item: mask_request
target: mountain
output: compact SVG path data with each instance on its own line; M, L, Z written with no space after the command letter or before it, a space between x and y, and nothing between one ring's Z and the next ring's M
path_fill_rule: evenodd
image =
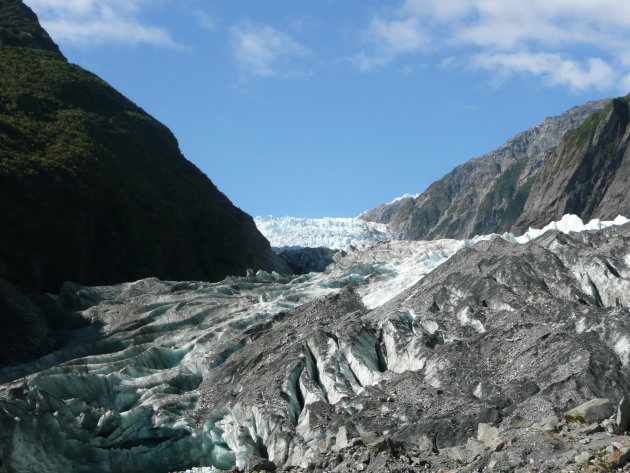
M622 98L614 99L607 107L591 116L578 128L567 133L561 143L545 160L535 177L530 180L530 191L522 213L518 218L514 226L515 231L521 231L530 226L537 226L567 213L579 214L583 219L598 218L609 218L619 215L630 215L630 197L628 191L630 187L630 95Z
M577 233L559 232L586 228L576 217L566 217L543 234L490 236L473 240L395 241L347 251L322 273L297 277L263 272L213 283L160 281L154 278L109 286L87 287L69 283L47 301L70 312L85 322L66 331L67 345L35 361L0 369L0 458L7 472L111 472L194 473L250 467L260 471L367 472L473 471L558 471L588 450L619 462L630 442L627 407L616 420L616 407L630 392L630 224ZM564 412L596 399L595 404L572 413L559 422ZM407 464L391 470L383 462ZM588 227L611 225L596 221Z
M0 215L3 221L0 236L0 277L28 291L57 291L64 280L91 285L128 281L150 276L173 280L220 280L230 274L245 274L247 268L285 271L286 267L271 250L268 241L258 232L252 218L234 206L201 171L182 156L175 138L168 129L96 76L67 61L38 22L33 12L19 0L0 0Z
M0 4L0 46L6 46L25 47L49 51L61 56L61 52L45 30L41 27L35 14L19 0L3 0Z
M358 217L367 221L388 224L390 232L398 239L466 238L479 234L507 231L511 229L522 212L532 185L532 178L539 170L549 150L557 146L566 132L575 128L594 112L606 106L611 100L605 99L573 108L561 115L547 118L540 124L512 138L499 148L481 157L473 159L459 166L439 180L429 186L425 192L416 196L408 195L364 213ZM540 227L550 220L536 222Z

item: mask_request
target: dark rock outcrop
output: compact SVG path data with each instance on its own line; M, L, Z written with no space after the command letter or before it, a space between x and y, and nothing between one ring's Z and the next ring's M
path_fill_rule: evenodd
M168 129L96 76L66 61L30 9L19 0L0 0L0 217L3 221L0 236L0 276L29 291L57 291L63 281L71 280L85 284L106 284L152 276L174 280L219 280L230 274L245 274L246 268L288 271L286 265L271 250L268 242L257 230L252 218L234 206L200 170L182 156L175 138Z
M340 253L340 250L333 250L329 248L321 247L317 248L286 248L281 250L278 254L287 264L290 268L293 274L306 274L312 272L321 272L325 270L327 266L334 262L333 256L337 253Z
M40 307L35 304L10 283L6 281L0 280L0 334L0 367L12 363L24 362L41 354L40 347L48 335L48 329L45 317Z

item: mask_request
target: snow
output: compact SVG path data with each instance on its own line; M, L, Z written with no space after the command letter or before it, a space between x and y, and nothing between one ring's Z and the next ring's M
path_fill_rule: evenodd
M485 333L485 328L482 323L478 320L474 318L471 307L467 307L461 311L458 315L458 320L462 326L470 326L476 330L480 333Z
M408 199L414 199L418 198L421 194L422 193L414 194L407 193L394 199L390 202L384 205L390 205L403 200Z
M259 230L270 242L272 247L276 248L297 247L325 247L333 249L343 249L351 245L356 246L364 246L380 241L390 241L387 225L364 221L356 218L334 218L330 217L315 219L292 217L279 217L267 216L265 217L255 217L254 220Z
M572 214L568 214L563 216L561 220L556 222L552 222L541 229L534 229L530 228L526 233L515 239L519 243L525 243L540 236L548 231L557 230L564 233L577 232L602 229L614 225L621 225L630 222L628 219L622 216L617 216L613 221L604 221L597 219L593 219L589 222L585 224L578 216Z
M396 203L406 199L416 199L422 195L422 193L414 194L407 193L405 194L395 198L391 201L387 203L383 204L381 204L378 208L391 205L396 204ZM368 211L363 212L356 218L359 218L371 211L369 209Z
M426 320L421 323L421 326L427 334L432 335L433 335L439 330L439 326L438 323L432 320Z

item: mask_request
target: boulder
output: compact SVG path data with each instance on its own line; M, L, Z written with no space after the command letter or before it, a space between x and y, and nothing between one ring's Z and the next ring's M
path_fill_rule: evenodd
M564 417L567 422L575 422L585 424L589 424L601 422L614 414L615 409L611 401L603 398L595 398L564 413Z
M251 471L256 472L271 472L276 471L276 465L272 462L263 458L261 458L254 462L252 468L251 466Z
M554 431L558 427L559 421L555 416L551 415L538 422L530 426L535 429L540 431L547 432Z
M352 445L354 440L358 435L356 429L349 427L345 426L341 426L338 430L336 436L336 441L333 447L332 447L334 451L339 451L348 447Z
M500 435L500 430L497 428L485 423L479 423L478 426L477 440L482 443L483 443L485 447L490 447L495 439L497 439Z
M613 455L613 465L617 467L621 467L630 461L630 446L626 445L620 449L615 451Z
M627 431L630 426L630 402L625 396L620 402L617 409L616 420L616 425L619 430L623 431Z

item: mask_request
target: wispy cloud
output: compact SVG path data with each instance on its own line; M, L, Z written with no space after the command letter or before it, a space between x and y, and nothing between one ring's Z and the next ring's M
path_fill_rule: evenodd
M481 68L493 71L498 71L505 76L522 73L528 73L543 79L551 86L559 85L568 86L574 90L593 88L605 90L615 85L617 74L608 63L598 58L592 58L582 61L577 61L566 59L557 54L543 53L526 53L500 54L481 54L475 57L475 64Z
M196 9L193 13L196 19L198 24L205 29L209 31L214 31L217 27L217 21L215 17L204 11L200 9Z
M244 74L258 76L289 76L298 74L292 67L292 61L299 57L308 55L308 49L289 35L268 25L246 21L238 24L231 29L234 60Z
M364 35L366 41L374 48L370 54L362 50L351 59L361 71L368 71L374 68L388 64L400 54L420 52L430 41L427 33L420 23L419 18L411 16L402 15L401 18L386 19L378 17L373 19Z
M26 0L27 4L37 13L43 25L56 41L81 46L99 45L107 43L132 44L147 44L178 49L182 47L172 37L167 29L157 26L145 23L138 18L143 8L146 8L147 2L143 0Z
M594 87L602 89L617 87L630 72L630 3L626 0L529 0L525 2L514 0L402 0L395 6L383 10L365 28L365 49L352 58L355 65L363 71L386 65L406 56L428 54L445 57L460 56L468 57L467 65L497 72L504 78L514 74L526 74L541 78L546 84L566 86L578 90Z

